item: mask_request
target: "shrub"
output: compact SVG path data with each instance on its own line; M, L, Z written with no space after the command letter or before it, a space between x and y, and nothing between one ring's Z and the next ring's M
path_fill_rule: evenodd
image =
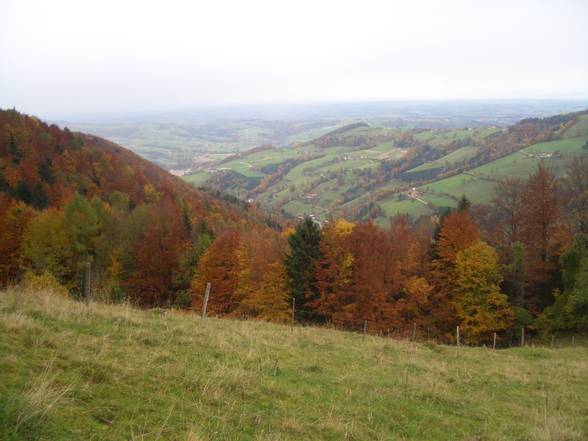
M29 271L24 274L22 282L22 286L25 290L35 292L40 292L52 295L56 295L62 297L68 297L69 293L67 289L61 285L53 275L46 271L40 274L36 274Z

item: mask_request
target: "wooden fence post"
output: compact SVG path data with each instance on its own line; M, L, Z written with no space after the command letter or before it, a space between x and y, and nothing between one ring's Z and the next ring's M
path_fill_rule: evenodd
M86 305L89 305L91 298L91 263L87 262L85 266L84 283L84 297Z
M456 340L457 346L460 346L460 329L458 325L456 328Z
M211 287L211 283L209 281L206 285L205 294L202 306L201 315L201 319L203 319L206 317L208 300L209 300L209 296Z
M415 341L416 341L416 339L417 325L415 321L413 324L412 340Z
M367 320L364 320L364 325L363 330L364 334L366 334L368 329L368 324Z
M554 345L554 337L552 334L551 339L551 346L553 349Z
M573 335L572 338L572 346L575 346L575 335Z
M292 300L292 305L291 318L291 322L293 326L295 322L295 312L296 304L295 297L293 297Z
M520 344L522 348L525 344L525 330L523 326L521 329L521 344Z
M496 348L497 334L498 333L494 332L493 337L493 347L494 351Z

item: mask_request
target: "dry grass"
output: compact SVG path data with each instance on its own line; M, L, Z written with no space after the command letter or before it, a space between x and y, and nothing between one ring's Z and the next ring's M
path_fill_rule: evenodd
M22 439L184 440L189 441L242 440L557 440L578 441L588 439L588 351L584 348L529 348L494 351L487 349L418 344L316 328L280 326L266 323L208 319L203 321L181 312L138 311L127 305L107 305L92 303L88 306L57 296L14 290L0 294L0 373L0 392L21 404L4 420L10 431L23 431Z
M70 391L69 387L60 387L55 385L55 378L51 376L49 368L37 379L36 379L29 389L24 392L23 397L24 405L16 418L14 430L18 432L21 427L32 420L43 421L65 396Z

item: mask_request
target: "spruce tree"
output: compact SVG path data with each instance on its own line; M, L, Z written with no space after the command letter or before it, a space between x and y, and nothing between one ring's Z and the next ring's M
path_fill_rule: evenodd
M307 294L311 295L316 290L315 285L315 261L321 256L320 249L321 231L319 225L308 216L296 228L294 233L289 236L288 241L290 249L286 259L286 269L290 290L296 302L296 307L297 311L296 316L297 319L309 319L304 314L304 306Z
M12 160L15 165L19 164L23 156L21 151L16 143L16 141L14 137L11 132L9 139L8 148L9 153L12 156Z

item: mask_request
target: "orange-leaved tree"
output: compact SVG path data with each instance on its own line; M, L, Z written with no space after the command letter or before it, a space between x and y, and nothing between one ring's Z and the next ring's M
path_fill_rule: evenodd
M208 304L208 311L213 314L225 315L235 313L239 306L239 299L236 294L238 283L239 257L237 252L241 241L240 232L233 230L229 230L219 236L205 252L199 262L196 275L191 284L193 299L192 306L197 310L201 309L206 284L210 282L212 286Z
M170 306L174 300L173 283L180 264L179 259L182 251L186 249L188 242L187 233L181 219L181 214L178 208L171 200L164 200L149 207L147 211L147 221L137 243L133 247L131 252L132 258L131 272L124 285L131 297L135 302L144 306Z
M529 297L526 301L528 309L538 310L551 300L551 292L554 286L554 277L557 269L559 256L569 240L565 226L560 222L560 210L559 195L556 178L553 174L542 162L535 173L528 178L523 199L522 222L522 239L526 250L525 262Z
M329 322L333 321L333 316L344 311L346 306L350 301L350 285L352 273L353 257L349 247L349 237L353 230L354 224L343 220L339 220L329 225L323 231L320 244L321 258L314 262L316 277L315 286L318 296L311 292L307 293L308 297L306 307L322 317Z
M352 273L350 286L352 293L351 297L352 301L341 312L341 321L353 329L359 329L366 320L370 331L382 331L391 327L391 308L390 289L392 282L390 260L390 247L385 232L371 223L363 223L355 226L349 236L350 248L353 255Z
M458 253L479 240L479 231L472 218L467 210L461 210L450 213L443 218L438 239L435 245L435 257L432 262L431 277L434 290L430 301L435 305L431 319L434 332L440 335L452 333L457 322L453 304L455 277L455 265Z
M22 264L21 257L21 245L26 228L34 212L22 203L12 203L4 209L0 207L0 288L11 282L16 281L21 271Z
M411 324L415 324L419 327L429 324L429 316L434 305L431 305L431 301L432 287L424 277L412 276L405 282L402 297L395 302L393 308L393 314L395 327L400 328L405 328Z

